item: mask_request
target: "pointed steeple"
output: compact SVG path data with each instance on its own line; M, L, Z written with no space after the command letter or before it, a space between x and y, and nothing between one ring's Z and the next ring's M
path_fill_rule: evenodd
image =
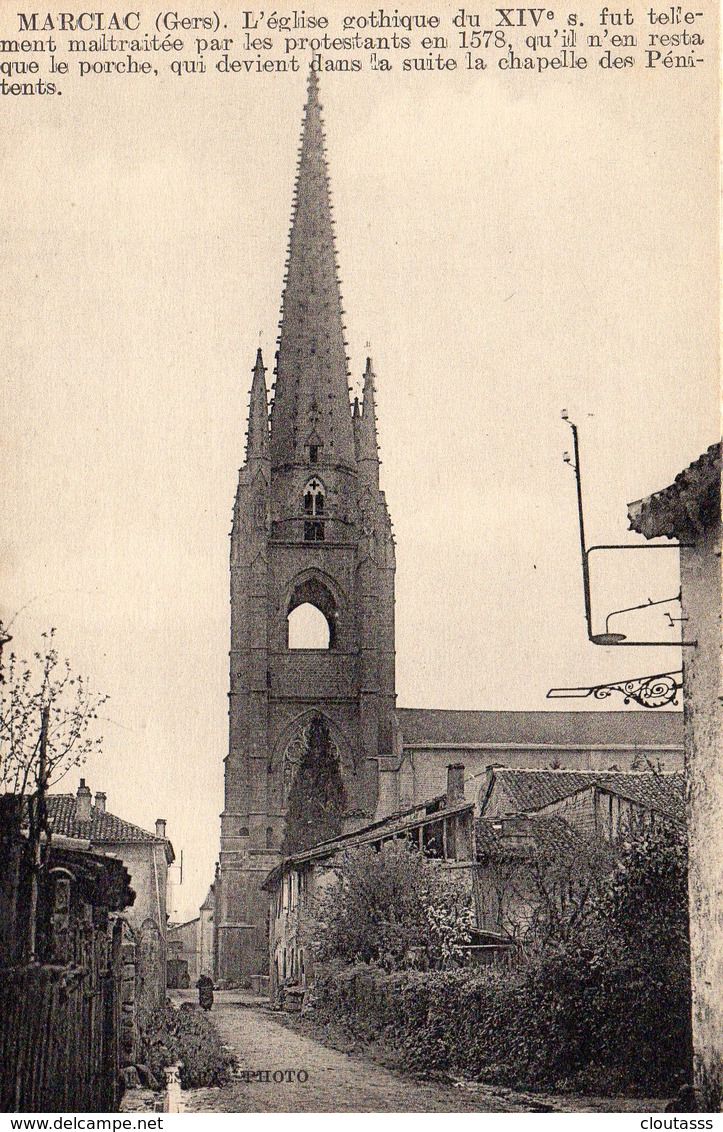
M269 459L269 435L267 394L265 378L266 369L264 365L261 347L257 351L256 361L254 365L250 401L246 456L247 461L256 458Z
M314 443L323 462L354 466L354 447L348 385L348 373L323 128L316 73L311 70L296 181L285 289L283 294L274 401L271 414L271 455L274 466L306 461L309 443Z
M357 405L354 417L354 424L357 458L360 464L364 461L371 461L378 469L379 459L378 454L377 431L375 396L375 377L372 367L372 359L367 356L363 388L363 398L360 414Z

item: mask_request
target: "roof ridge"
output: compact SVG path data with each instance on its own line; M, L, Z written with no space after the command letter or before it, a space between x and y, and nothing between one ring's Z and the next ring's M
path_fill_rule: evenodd
M601 770L594 770L586 768L580 768L562 767L558 768L520 767L513 767L498 765L491 768L496 772L503 772L529 774L552 774L556 775L573 774L595 777L626 776L644 776L655 778L678 775L682 777L685 772L673 770L656 771L652 770L619 770L615 769Z
M596 709L592 710L572 709L568 710L560 709L519 709L497 708L447 708L408 706L399 705L394 709L397 711L430 712L436 714L445 713L449 714L532 715L545 717L557 715L561 716L588 717L597 718L607 716L641 718L651 718L648 712L643 709L616 709L608 710ZM659 715L679 715L679 711L661 711Z

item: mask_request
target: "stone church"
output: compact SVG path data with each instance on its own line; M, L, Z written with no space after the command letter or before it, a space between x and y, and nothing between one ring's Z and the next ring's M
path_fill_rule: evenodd
M471 795L488 765L588 767L629 766L649 757L672 770L682 761L682 724L677 712L488 712L397 709L395 691L394 544L388 507L380 486L373 368L367 358L361 403L350 401L349 376L317 76L311 72L300 147L271 406L267 399L266 367L260 349L253 369L245 462L240 471L231 536L230 740L225 769L225 805L221 820L221 849L215 884L215 975L220 982L246 982L266 969L268 897L259 887L280 859L286 801L311 720L318 714L325 718L341 764L347 801L344 830L349 832L443 791L448 763L464 761ZM297 612L311 607L324 622L323 647L294 647L289 635Z

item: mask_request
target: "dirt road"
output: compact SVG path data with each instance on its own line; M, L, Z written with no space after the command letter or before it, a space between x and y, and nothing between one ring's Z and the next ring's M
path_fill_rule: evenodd
M221 992L211 1015L225 1043L236 1051L241 1069L235 1080L223 1087L192 1090L182 1093L181 1112L507 1112L540 1111L638 1111L638 1105L645 1106L643 1111L657 1111L661 1102L605 1101L582 1098L538 1097L516 1093L502 1093L480 1086L476 1091L415 1081L361 1058L325 1047L310 1037L283 1026L263 1007L239 1000L239 994ZM248 1079L259 1070L261 1079Z

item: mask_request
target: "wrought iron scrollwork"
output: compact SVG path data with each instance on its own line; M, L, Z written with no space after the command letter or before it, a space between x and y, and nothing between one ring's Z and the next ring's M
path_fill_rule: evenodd
M579 698L592 697L599 700L607 699L615 693L622 695L626 705L633 701L644 708L652 709L678 705L678 694L682 687L682 670L670 673L658 674L588 687L551 689L548 693L548 698Z
M676 674L668 673L597 686L591 690L595 699L605 699L615 692L623 695L626 705L632 700L641 706L647 708L655 708L678 704L678 693L682 685Z

